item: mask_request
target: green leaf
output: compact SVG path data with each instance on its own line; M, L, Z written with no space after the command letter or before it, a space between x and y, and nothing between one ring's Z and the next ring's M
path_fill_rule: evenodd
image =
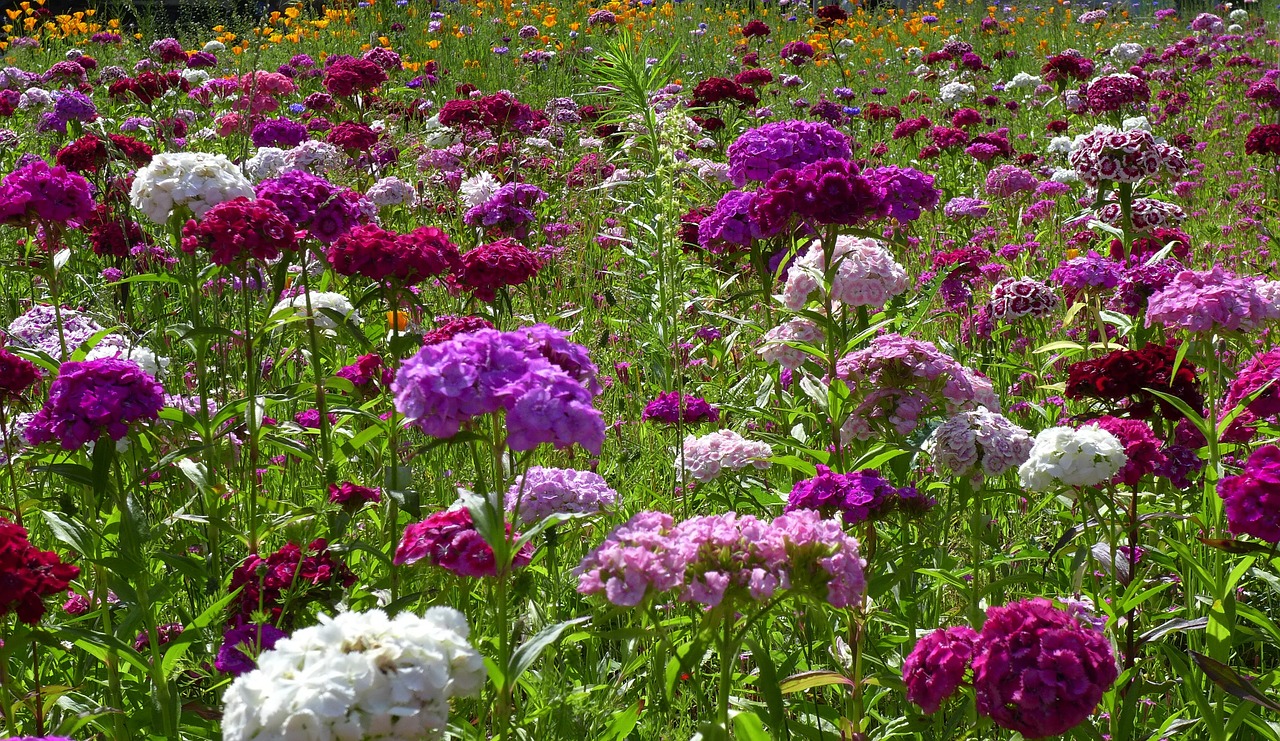
M508 681L513 684L536 660L547 648L554 644L567 629L591 620L591 616L583 616L549 626L541 631L519 647L512 655L510 665L506 673Z
M848 686L854 686L854 681L834 671L824 670L814 670L795 674L782 681L778 689L784 694L788 694L805 691L810 689L837 684Z
M1226 692L1238 698L1246 700L1274 712L1280 712L1280 704L1257 691L1251 680L1238 673L1230 667L1209 657L1194 651L1188 651L1193 660L1208 677L1212 681Z
M92 557L97 551L93 534L80 523L64 520L58 514L51 511L42 510L41 514L49 525L55 537L85 557Z
M51 473L74 483L91 487L95 484L92 470L86 466L79 464L49 464L51 465L33 467L32 471L43 473Z
M188 651L191 645L202 638L206 628L221 614L223 610L238 594L238 590L223 597L214 603L187 625L179 636L164 647L164 653L162 661L163 676L170 677L176 665Z
M762 721L755 713L747 711L739 711L732 719L735 738L741 741L772 741L773 737L765 731Z
M757 667L759 675L754 685L765 701L770 725L779 734L783 733L786 727L786 715L785 702L781 692L777 669L769 649L753 638L749 638L746 642L751 651L752 657Z
M1139 645L1153 641L1171 633L1192 630L1202 630L1208 625L1208 617L1192 619L1176 619L1170 620L1142 634L1139 640Z
M621 741L628 738L638 723L641 712L641 706L639 700L625 710L614 713L613 721L605 731L602 741Z

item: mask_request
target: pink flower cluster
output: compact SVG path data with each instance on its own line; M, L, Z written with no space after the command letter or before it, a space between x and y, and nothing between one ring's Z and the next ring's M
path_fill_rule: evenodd
M968 369L927 341L916 340L895 333L875 337L867 347L847 354L837 362L836 375L848 384L854 408L843 428L844 436L865 440L872 436L874 428L881 427L899 435L909 435L922 417L954 414L983 407L999 412L1000 406L990 381L979 373Z
M1056 291L1045 282L1029 277L1003 279L993 288L991 298L988 305L992 318L1001 321L1010 322L1028 315L1034 318L1044 318L1051 314L1060 304L1061 300Z
M1185 270L1177 274L1169 285L1148 299L1146 326L1160 325L1168 329L1183 329L1193 332L1250 330L1269 320L1280 318L1280 307L1259 289L1265 284L1255 278L1240 278L1217 266L1210 271Z
M733 513L695 517L677 524L668 514L650 511L638 513L612 533L585 557L575 572L579 578L578 591L587 595L602 594L612 605L635 607L650 598L672 597L709 606L767 601L781 589L821 599L840 609L858 603L865 589L864 565L857 541L844 533L838 521L824 518L813 510L799 510L767 522L752 516Z
M906 271L895 260L892 254L878 240L843 235L838 237L831 251L830 262L836 266L830 284L831 299L849 307L866 306L876 309L882 308L890 299L906 290L908 286ZM804 308L815 291L820 291L829 266L826 251L822 243L815 240L789 270L783 293L782 301L789 310L798 311Z

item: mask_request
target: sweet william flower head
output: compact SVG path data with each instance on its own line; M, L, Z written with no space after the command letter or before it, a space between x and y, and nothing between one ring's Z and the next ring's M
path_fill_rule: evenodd
M271 738L306 738L312 741L345 741L349 739L423 740L445 738L450 699L477 694L486 676L481 657L468 642L469 629L462 614L448 607L433 607L420 617L404 611L392 619L379 610L320 618L320 624L296 631L259 656L258 668L237 678L224 695L223 741L250 741Z
M1092 424L1076 429L1065 427L1052 427L1041 431L1036 437L1028 458L1019 468L1019 477L1022 485L1032 491L1045 491L1057 486L1077 487L1096 486L1108 481L1117 474L1126 462L1124 447L1112 433Z
M163 404L163 391L160 385L135 362L113 358L105 358L97 360L63 363L51 387L48 399L26 429L26 437L33 445L56 440L64 450L75 450L106 435L116 441L124 437L135 422L156 419Z
M252 199L256 197L252 185L240 170L224 155L199 152L178 152L155 154L150 164L138 170L130 191L131 204L156 224L167 224L175 213L189 213L197 219L202 218L209 209L220 203L240 197Z

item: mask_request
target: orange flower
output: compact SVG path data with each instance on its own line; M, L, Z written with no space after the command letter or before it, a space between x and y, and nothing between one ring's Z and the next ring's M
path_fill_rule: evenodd
M389 311L385 314L388 328L400 332L406 331L409 323L409 316L406 312L398 311Z

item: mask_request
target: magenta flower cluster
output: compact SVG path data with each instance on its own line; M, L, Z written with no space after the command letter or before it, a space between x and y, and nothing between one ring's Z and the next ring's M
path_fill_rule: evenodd
M0 183L0 223L23 225L38 222L49 224L82 224L91 216L95 206L89 183L85 178L60 166L52 167L44 161L38 159L7 174Z
M652 420L668 424L676 424L683 420L687 425L704 421L717 422L720 418L720 410L702 398L673 391L659 393L657 397L648 403L642 413L642 421Z
M914 487L896 488L876 471L866 470L840 474L832 472L827 466L817 465L817 475L794 484L784 511L814 510L826 517L840 515L846 524L855 525L880 517L892 510L902 501L916 502L919 498Z
M433 565L461 576L476 578L495 576L497 572L496 555L490 545L475 527L471 514L467 509L459 508L438 512L407 527L397 548L392 562L396 565L411 565L425 559ZM515 569L528 565L532 557L532 544L526 543L513 554L511 566ZM512 534L510 524L507 523L506 537L513 540L519 537Z
M502 186L487 200L469 209L464 215L463 220L468 225L486 228L496 228L520 238L527 236L529 225L537 219L532 207L548 198L548 194L537 186L524 183L509 183Z
M1242 472L1238 475L1226 477L1219 481L1216 490L1224 502L1229 526L1232 532L1238 535L1250 535L1272 544L1280 542L1280 449L1273 445L1267 445L1257 449L1250 455Z
M272 201L289 217L295 227L308 229L309 235L326 244L331 243L358 225L362 219L356 193L335 186L323 178L296 169L264 181L257 186L256 191L258 198Z
M132 424L142 420L155 420L163 405L163 388L135 362L113 358L61 364L58 376L51 385L48 399L26 428L26 438L34 445L56 440L64 450L76 450L105 436L114 441L126 437Z
M814 510L802 510L782 515L769 523L752 516L733 513L695 517L677 524L664 512L640 512L616 530L586 556L576 570L581 594L601 594L614 605L633 608L648 599L674 598L713 607L767 601L781 589L823 600L840 609L858 603L865 589L864 561L860 556L857 541L844 533L838 521L824 519Z
M919 641L902 668L908 699L932 714L964 684L967 671L971 669L978 711L1005 729L1017 731L1030 740L1060 735L1083 722L1092 713L1119 675L1110 642L1089 622L1054 607L1050 601L1039 597L989 609L982 630L977 633L965 626L938 630Z
M425 347L402 364L392 385L397 409L427 434L439 438L453 437L470 419L505 410L508 447L519 452L547 442L563 448L576 443L597 455L605 437L602 414L592 406L592 399L602 391L586 348L568 341L567 334L547 325L539 324L509 333L485 329L456 336L444 342Z

